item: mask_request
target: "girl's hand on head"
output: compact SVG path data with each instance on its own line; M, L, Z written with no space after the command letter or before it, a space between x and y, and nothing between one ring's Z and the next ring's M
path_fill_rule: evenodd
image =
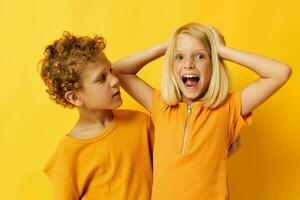
M221 56L223 58L222 54L222 50L226 48L226 43L224 37L220 32L219 30L213 27L209 26L208 27L213 34L213 36L215 40L217 49L219 56Z

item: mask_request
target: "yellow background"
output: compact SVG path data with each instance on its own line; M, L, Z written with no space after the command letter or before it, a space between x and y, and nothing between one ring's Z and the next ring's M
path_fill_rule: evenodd
M242 0L177 0L93 0L71 0L67 1L57 0L46 1L26 0L7 1L1 0L0 5L0 46L0 70L1 104L0 129L0 198L7 200L23 199L28 200L52 199L52 191L51 184L42 172L42 168L62 136L68 132L78 117L76 111L62 108L49 100L36 68L46 45L61 36L62 31L66 30L79 35L102 35L106 38L108 45L105 52L112 61L165 40L171 32L180 25L193 21L213 25L221 30L229 46L255 52L282 60L290 64L293 69L293 75L287 84L269 100L255 111L253 125L243 132L242 147L230 160L230 188L233 200L300 200L300 136L299 120L300 112L300 80L299 69L300 21L299 12L300 4L298 0L254 0L250 1ZM255 74L238 65L228 63L233 78L234 88L240 88L257 78ZM150 64L139 74L154 87L159 88L159 78L161 74L162 59ZM121 107L144 110L123 92L124 105Z

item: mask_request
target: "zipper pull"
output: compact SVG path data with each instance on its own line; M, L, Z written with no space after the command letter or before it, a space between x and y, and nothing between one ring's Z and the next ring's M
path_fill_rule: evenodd
M187 112L190 116L192 109L192 105L188 105L188 109Z

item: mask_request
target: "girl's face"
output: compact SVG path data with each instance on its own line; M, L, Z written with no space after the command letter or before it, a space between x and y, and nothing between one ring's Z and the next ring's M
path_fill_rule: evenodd
M210 55L208 51L204 45L201 41L196 39L188 34L182 33L177 35L176 39L174 61L173 61L174 65L173 67L176 81L181 92L183 97L183 102L190 103L196 101L203 96L207 89L209 85L212 73L212 65Z

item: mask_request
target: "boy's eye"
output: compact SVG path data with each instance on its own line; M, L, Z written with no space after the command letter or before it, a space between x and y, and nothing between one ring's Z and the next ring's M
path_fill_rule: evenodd
M114 74L114 69L112 68L110 68L110 73L113 74Z
M106 78L106 75L105 74L101 74L99 80L98 78L98 82L105 82Z

